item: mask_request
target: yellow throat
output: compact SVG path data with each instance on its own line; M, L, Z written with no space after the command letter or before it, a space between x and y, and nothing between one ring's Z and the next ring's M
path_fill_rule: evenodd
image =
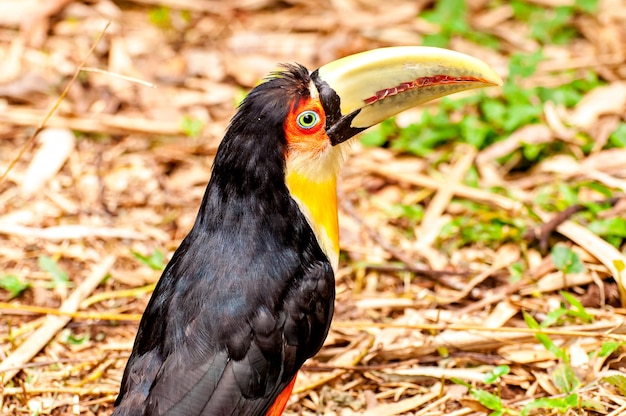
M309 222L322 249L328 257L332 267L336 270L338 266L339 248L339 231L337 209L336 178L333 176L320 181L314 181L297 172L288 172L286 179L288 188L292 196Z
M334 270L338 269L339 251L339 236L337 190L337 177L344 159L344 145L332 146L328 143L313 157L309 154L302 154L293 151L287 159L286 183L292 197L298 204L300 209L307 219L315 235L320 246L328 258Z

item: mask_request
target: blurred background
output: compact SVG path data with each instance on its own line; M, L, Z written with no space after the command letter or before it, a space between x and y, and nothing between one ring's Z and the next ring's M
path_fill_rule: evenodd
M337 275L338 300L334 324L323 351L304 368L286 414L291 415L375 415L626 414L623 353L626 292L623 286L626 170L626 1L622 0L283 0L92 0L0 0L0 361L0 413L8 415L109 415L141 314L164 265L192 225L210 173L212 159L229 120L243 96L281 63L299 62L311 69L348 54L385 46L428 45L453 49L485 60L505 79L504 87L453 96L397 116L356 139L340 186L342 259Z

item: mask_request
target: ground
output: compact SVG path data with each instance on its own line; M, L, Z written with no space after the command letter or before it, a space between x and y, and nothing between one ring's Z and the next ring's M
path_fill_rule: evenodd
M340 181L342 262L337 273L337 308L331 332L322 351L304 366L286 414L436 415L528 414L626 415L623 345L626 340L623 239L626 235L622 194L626 188L626 0L457 1L343 0L125 0L0 0L0 335L1 413L9 415L109 415L140 318L160 271L193 223L220 138L241 97L279 63L299 62L311 69L344 55L384 46L429 44L448 47L486 60L505 80L506 85L409 111L355 142Z

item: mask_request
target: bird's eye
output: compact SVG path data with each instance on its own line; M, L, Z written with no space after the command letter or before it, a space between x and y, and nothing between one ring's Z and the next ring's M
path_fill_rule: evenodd
M307 110L299 114L297 118L297 122L300 127L304 129L310 129L314 127L318 124L320 120L320 115L316 112L311 110Z

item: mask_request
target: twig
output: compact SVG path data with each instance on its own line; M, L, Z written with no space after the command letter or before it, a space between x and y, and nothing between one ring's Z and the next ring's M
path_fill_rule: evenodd
M524 327L490 327L478 325L464 324L404 324L349 321L333 321L332 326L334 328L366 329L377 328L385 329L390 328L433 331L456 331L465 332L469 331L482 332L515 333L513 334L543 334L559 336L566 336L589 337L614 339L623 341L626 337L626 322L622 321L618 322L599 322L594 324L584 325L574 325L569 327L551 328L539 328L539 329Z
M88 67L84 67L81 71L87 72L91 72L106 75L111 77L116 78L133 83L134 83L151 88L156 88L156 84L143 80L137 78L124 75L104 70L98 68Z
M428 402L441 396L441 391L442 387L440 383L436 383L435 385L431 386L428 393L416 395L400 401L390 403L382 404L362 413L363 416L388 416L406 413L414 410ZM444 397L448 397L446 394Z
M453 275L458 276L468 276L472 273L461 271L453 271L435 270L415 264L411 258L396 248L386 240L375 230L367 225L359 215L351 201L340 191L339 191L342 209L356 220L363 229L367 232L371 239L379 245L395 259L403 263L408 271L420 275L433 282L441 284L456 290L461 290L462 286L458 283L454 281L450 281L444 277Z
M181 130L180 122L148 119L141 117L133 117L116 114L88 114L80 116L54 116L47 123L47 127L62 127L83 132L93 133L106 132L112 134L126 134L137 133L159 135L177 135L185 133ZM5 123L22 126L31 126L38 125L44 113L38 110L29 109L8 105L0 113L0 123Z
M421 174L413 172L403 172L362 159L355 162L361 171L367 172L378 175L393 181L419 187L437 190L445 187L449 188L457 197L467 199L490 206L498 208L514 214L520 213L524 205L520 202L499 194L485 190L471 187L458 183L449 183Z
M575 214L585 210L588 208L588 204L574 204L559 212L551 219L543 224L540 228L538 233L530 231L526 237L529 242L538 238L539 242L540 250L545 253L548 247L548 239L557 228ZM595 204L607 204L614 206L617 202L623 198L623 196L619 196L598 201L594 201Z
M440 220L455 195L454 191L450 186L439 187L424 212L423 218L419 226L418 237L418 247L425 248L430 248L439 234L442 224ZM465 146L466 152L453 164L447 177L447 184L461 184L463 179L472 165L477 152L475 148L471 146Z
M0 223L0 234L14 235L22 237L27 237L48 240L67 240L91 238L114 238L138 240L147 240L147 236L134 230L118 228L78 225L72 224L42 228L29 227L17 224Z
M48 122L68 93L70 88L74 83L85 64L87 60L92 54L99 42L110 25L112 23L108 21L103 30L98 35L95 41L88 52L81 62L68 83L52 107L45 116L37 128L21 148L17 155L9 164L7 168L0 178L0 185L5 181L8 175L13 168L32 144L36 136L46 127Z
M117 395L119 392L119 388L104 385L96 388L70 387L51 385L52 386L40 387L30 387L26 388L27 393L32 394L52 393L56 395L63 394L69 394L81 396L83 397L87 395ZM22 387L4 387L2 392L4 396L23 395L26 389Z
M88 312L66 311L54 308L50 308L31 305L15 305L11 303L4 303L0 302L0 313L8 314L17 312L21 314L25 313L32 314L41 314L66 317L76 320L89 320L112 321L139 321L142 315L138 314L126 314L106 312ZM85 304L81 303L81 307L86 307Z
M45 324L39 328L30 336L28 340L21 345L4 360L0 364L0 373L4 373L2 376L3 384L8 383L18 372L15 368L22 366L33 358L56 334L60 330L72 319L68 316L49 316ZM100 283L112 266L115 260L115 256L107 256L105 259L95 266L91 273L76 289L60 307L59 311L66 314L76 312L80 302L88 296Z

